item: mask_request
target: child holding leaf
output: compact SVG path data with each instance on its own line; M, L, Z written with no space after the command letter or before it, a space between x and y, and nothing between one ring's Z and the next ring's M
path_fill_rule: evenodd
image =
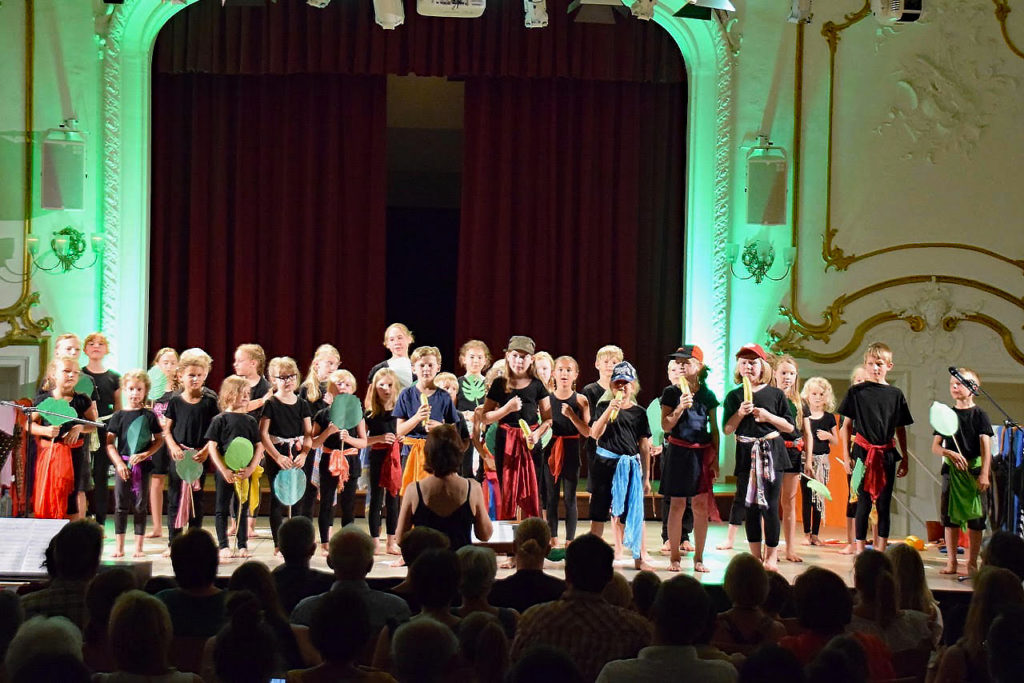
M84 352L88 359L87 365L82 367L82 375L78 391L83 391L90 383L94 387L93 398L97 406L97 413L100 418L108 417L121 408L120 383L120 375L113 370L104 367L103 360L109 353L109 342L103 333L93 332L84 338ZM106 428L97 428L97 438L95 442L95 449L92 453L92 506L96 521L100 526L104 525L107 513L109 469L110 462L106 455Z
M155 413L144 406L150 387L150 378L144 370L132 370L121 377L119 391L127 406L113 413L107 424L105 448L109 463L114 465L117 476L115 480L115 558L123 557L128 515L133 514L135 549L133 557L142 557L146 523L149 475L152 469L151 457L163 444L160 424Z
M401 555L396 536L400 502L398 496L401 483L401 443L396 434L397 419L392 415L400 388L400 381L396 373L388 368L382 368L375 373L364 401L364 416L369 447L369 500L367 514L370 537L374 540L375 554L380 554L379 541L382 511L383 506L387 540L384 553Z
M482 341L473 339L463 344L459 352L459 362L467 373L458 378L459 389L455 407L462 415L467 425L472 423L474 410L483 404L487 390L486 378L483 373L492 360L488 346ZM474 457L475 449L470 445L464 456L462 475L466 477L473 477L479 466Z
M837 423L833 412L836 404L832 386L827 379L820 377L812 377L805 382L801 395L808 405L809 410L804 419L804 439L805 445L804 474L826 485L829 483L831 446L839 443ZM807 543L814 546L821 545L818 535L823 516L825 502L822 496L812 491L805 476L801 478L803 532L807 535Z
M179 378L178 354L173 348L165 347L158 350L154 356L151 370L148 374L150 378L151 386L148 397L151 403L151 408L157 416L162 429L164 425L164 415L171 399L180 391ZM170 459L165 444L161 445L151 459L152 469L149 497L149 505L152 515L153 523L147 538L158 538L162 536L163 488L170 468Z
M948 420L949 425L937 424L934 414L932 421L936 429L932 446L932 453L944 458L941 470L942 482L940 509L947 551L947 564L940 574L975 575L985 522L985 493L990 486L991 442L993 431L990 419L982 409L975 405L972 392L955 377L950 377L949 392L956 404L952 411L957 421ZM969 541L969 552L966 570L959 570L956 547L957 531L966 525ZM977 373L967 368L958 368L961 375L980 385L980 379Z

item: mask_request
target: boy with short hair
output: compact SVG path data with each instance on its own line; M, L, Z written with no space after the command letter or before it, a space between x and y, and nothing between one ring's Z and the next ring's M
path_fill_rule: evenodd
M613 367L624 360L624 354L621 348L613 344L602 346L596 353L594 367L600 372L598 381L585 385L580 391L586 398L591 409L591 425L599 416L596 411L596 407L603 397L611 395L611 376ZM596 452L596 441L592 438L586 438L583 444L583 456L587 466L587 491L593 494L591 473Z
M850 457L864 462L864 475L857 490L858 499L855 521L855 534L858 554L864 550L868 527L868 519L872 504L876 507L878 522L878 542L875 549L881 551L886 548L890 527L890 508L895 478L906 477L909 467L905 427L914 423L906 399L902 392L886 382L886 376L893 367L893 353L885 343L876 342L869 345L864 355L864 366L868 375L867 381L851 387L839 408L839 414L852 419L844 421L840 434L841 450L847 470L851 471Z
M991 443L993 431L990 419L984 411L975 405L973 392L954 376L950 378L950 394L956 403L954 409L960 426L952 439L935 432L931 449L934 454L944 458L941 470L942 482L940 509L947 551L947 565L939 573L948 575L957 574L969 576L977 572L977 563L985 524L987 491L990 485ZM973 519L952 521L950 517L950 505L951 485L953 495L971 503L970 497L975 496L980 499L980 516ZM957 532L963 522L967 524L969 543L969 553L966 571L959 572L957 553ZM969 473L976 481L976 486L962 492L957 481L951 482L950 462L958 470ZM978 374L969 368L958 368L960 375L977 385L981 382Z

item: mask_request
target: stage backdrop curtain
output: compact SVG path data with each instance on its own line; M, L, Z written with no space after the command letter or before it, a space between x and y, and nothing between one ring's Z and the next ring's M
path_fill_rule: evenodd
M216 359L211 377L215 382L228 374L235 344L252 341L263 344L268 355L295 355L304 373L312 353L318 344L331 341L341 349L344 365L358 369L370 367L382 354L378 332L385 327L384 255L386 246L385 83L383 78L323 74L255 77L156 73L153 80L153 169L149 344L151 348L201 346Z
M538 349L575 356L581 367L581 383L594 379L593 352L604 344L618 344L638 369L645 403L665 386L665 355L679 345L682 328L682 305L685 85L547 79L489 78L466 81L465 152L460 240L456 339L482 336L500 352L511 334L535 334Z

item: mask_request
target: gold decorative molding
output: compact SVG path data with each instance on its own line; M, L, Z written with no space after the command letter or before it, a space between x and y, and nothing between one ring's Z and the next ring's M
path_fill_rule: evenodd
M1018 363L1024 366L1024 352L1017 345L1010 330L1002 322L992 317L978 313L966 314L961 318L947 318L943 320L943 328L950 332L956 329L962 320L977 323L987 327L993 331L1000 337L1007 352Z
M1004 41L1013 54L1024 59L1024 52L1019 49L1009 35L1006 22L1011 10L1007 0L993 0L995 7L994 12L997 20L1000 26L1001 33Z

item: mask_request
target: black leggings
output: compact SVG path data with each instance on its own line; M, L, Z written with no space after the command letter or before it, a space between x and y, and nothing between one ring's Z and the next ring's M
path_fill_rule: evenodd
M566 441L562 469L557 482L554 478L545 456L542 465L543 479L545 483L545 491L547 495L545 499L546 518L552 537L558 537L559 513L559 498L560 488L564 496L566 512L565 524L566 530L565 541L574 540L578 519L577 498L576 494L578 485L580 466L580 455L579 442L572 442Z
M871 508L873 503L877 512L877 534L879 538L888 538L890 530L890 508L893 490L895 484L896 458L891 452L884 456L883 465L885 473L886 483L877 500L873 502L868 494L864 492L864 479L859 487L855 521L855 538L859 541L866 541Z
M774 548L778 546L780 531L779 503L783 479L783 472L776 469L774 482L765 483L765 495L767 502L767 508L762 508L755 503L746 507L745 529L748 542L753 543L760 543L762 539L762 520L764 527L764 541L767 547ZM743 489L745 497L746 485Z
M219 548L229 548L229 541L227 533L227 526L232 506L238 508L238 522L236 526L237 543L239 549L247 548L247 521L249 509L248 503L239 505L234 484L229 484L221 477L217 475L215 483L215 525Z
M750 474L750 469L748 465L746 468L738 468L735 474L736 480L736 490L730 511L729 520L730 525L738 526L744 524L747 514L747 510L745 500ZM745 460L749 465L749 451L745 456Z
M385 528L387 535L392 536L396 534L400 505L400 497L389 493L380 484L380 475L383 462L391 454L389 450L371 450L369 454L369 500L366 515L368 519L369 532L371 537L377 539L380 534L382 511L385 522Z
M172 461L168 474L167 508L168 546L177 536L182 533L183 529L174 527L175 519L179 511L182 482ZM205 469L199 480L200 490L192 492L193 508L193 515L188 524L189 529L202 528L203 518L203 489L205 484L206 474Z
M358 480L361 470L359 455L346 455L349 466L349 477L341 491L337 491L339 478L330 473L330 456L326 453L320 458L319 473L320 478L319 495L319 508L317 517L321 543L329 543L334 515L334 500L336 491L341 512L342 527L352 524L355 518L354 511ZM312 501L317 495L317 488L310 486L311 492L307 489L307 496L312 496L307 510L312 511Z
M92 479L93 483L92 504L95 520L100 526L104 525L108 509L109 483L109 471L111 464L106 451L106 430L98 430L101 446L95 451L91 453L92 463Z
M116 477L114 486L115 502L115 513L114 518L115 534L121 535L126 533L128 516L132 513L135 536L144 536L148 510L150 471L151 467L144 467L150 463L140 463L135 466L142 468L141 492L136 496L132 489L132 473L126 482L120 476ZM110 463L109 458L105 462Z
M800 476L801 497L803 528L805 534L818 535L821 521L821 512L813 502L813 495L808 485L808 481L806 477Z

